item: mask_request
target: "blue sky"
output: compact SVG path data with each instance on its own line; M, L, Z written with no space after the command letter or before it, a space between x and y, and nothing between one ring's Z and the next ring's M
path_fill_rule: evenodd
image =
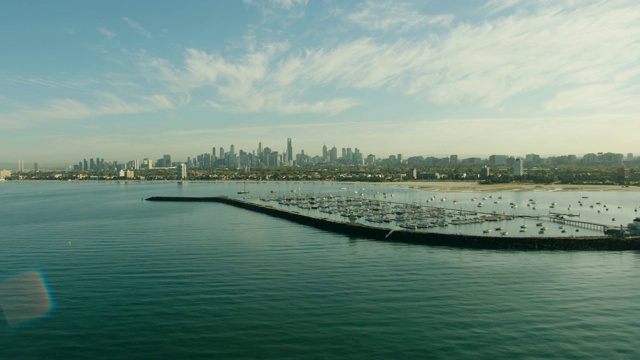
M176 161L234 143L236 149L255 150L259 141L277 151L285 150L287 137L293 138L294 151L319 155L322 145L354 148L381 157L399 153L409 156L506 154L516 156L532 153L551 155L597 152L639 152L640 79L640 1L525 0L451 1L332 1L328 0L214 1L57 1L2 1L0 9L0 162L24 161L45 164L71 164L89 156L121 161L171 154Z

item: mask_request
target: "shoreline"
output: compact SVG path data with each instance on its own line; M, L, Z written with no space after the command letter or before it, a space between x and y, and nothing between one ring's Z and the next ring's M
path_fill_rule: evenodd
M454 192L531 192L540 191L549 192L553 191L572 192L578 192L582 191L586 192L605 191L638 191L640 188L633 186L612 185L570 184L537 184L531 183L527 184L517 183L493 184L480 184L477 182L455 182L451 181L439 182L429 182L411 181L413 182L395 183L382 183L388 186L397 185L403 187L412 188L427 191Z
M585 184L551 184L517 183L481 184L475 181L414 181L392 182L369 182L347 181L297 180L288 181L284 180L273 181L257 180L147 180L123 179L121 180L80 180L58 181L52 182L94 183L156 183L169 182L180 183L184 182L201 183L255 183L268 184L289 183L293 184L298 183L311 184L315 183L343 185L374 186L381 186L407 188L433 192L476 192L480 193L513 192L595 192L614 191L627 192L640 191L640 186L632 185L607 185ZM2 181L2 183L18 183L49 182L53 180L12 180Z

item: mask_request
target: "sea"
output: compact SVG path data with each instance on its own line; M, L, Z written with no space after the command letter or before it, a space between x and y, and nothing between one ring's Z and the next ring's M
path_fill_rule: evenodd
M530 251L465 249L384 242L336 234L222 204L153 202L143 200L152 196L219 196L246 197L253 201L275 194L350 194L409 203L452 202L471 208L480 201L500 211L531 211L532 199L543 212L556 202L555 209L580 214L580 218L621 226L636 218L640 197L636 191L532 192L492 193L476 192L438 193L386 185L321 183L192 182L3 182L0 188L0 359L640 359L640 251Z

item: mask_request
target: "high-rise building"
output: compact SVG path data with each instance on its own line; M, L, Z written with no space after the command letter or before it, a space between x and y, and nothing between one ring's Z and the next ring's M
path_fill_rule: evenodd
M336 147L334 145L331 150L329 156L331 162L336 162L338 159L338 151Z
M172 165L171 156L169 154L165 154L164 156L163 154L163 159L164 167L171 167Z
M520 158L518 158L515 160L514 167L514 175L517 176L523 176L524 174L524 160Z
M37 162L35 163L34 164L34 172L39 172L39 166Z
M230 157L234 157L235 155L235 147L232 143L230 146L229 155Z
M291 165L293 160L293 155L292 142L291 138L287 138L287 163L288 161L290 166Z
M187 179L187 168L186 164L182 163L177 166L177 175L178 179L182 180Z
M327 147L325 143L322 148L322 158L324 162L326 162L330 159L329 158Z

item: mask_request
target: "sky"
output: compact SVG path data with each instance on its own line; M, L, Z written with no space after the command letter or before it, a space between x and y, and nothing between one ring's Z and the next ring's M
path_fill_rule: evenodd
M175 162L222 147L253 151L261 144L277 152L286 150L286 138L292 138L294 152L320 155L322 146L359 149L363 154L417 156L480 156L494 154L517 156L533 153L545 156L599 152L640 152L640 1L535 0L441 1L222 0L217 1L28 0L0 2L0 163L74 164L84 158L97 157L119 161L159 157L170 153Z

